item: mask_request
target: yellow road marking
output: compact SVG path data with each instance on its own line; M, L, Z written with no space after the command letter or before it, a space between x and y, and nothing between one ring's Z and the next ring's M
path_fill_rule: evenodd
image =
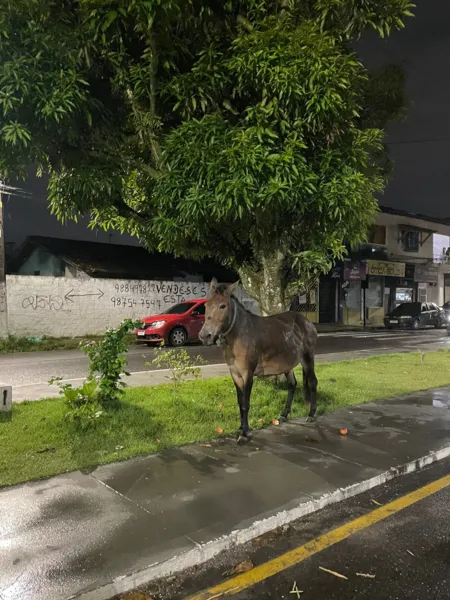
M308 558L340 542L354 534L367 528L442 490L450 485L450 474L376 509L369 513L324 534L313 540L247 572L232 578L216 586L190 597L189 600L216 600L236 594L303 561Z

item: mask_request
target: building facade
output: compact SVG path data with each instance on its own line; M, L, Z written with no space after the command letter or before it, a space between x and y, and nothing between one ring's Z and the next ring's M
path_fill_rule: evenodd
M430 218L387 208L383 208L369 234L368 242L349 253L348 259L338 265L328 274L320 278L317 291L318 298L314 314L309 315L318 323L341 323L345 325L379 326L383 324L384 315L403 302L433 302L441 306L450 299L450 250L444 244L450 237L450 221Z

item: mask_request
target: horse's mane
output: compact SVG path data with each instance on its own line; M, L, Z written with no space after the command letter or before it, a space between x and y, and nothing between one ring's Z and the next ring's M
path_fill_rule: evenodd
M233 294L232 293L231 297L244 311L250 314L253 314L250 310L246 308L240 300ZM228 287L228 284L224 284L220 283L222 284L218 284L216 289L217 293L221 294L225 293Z
M232 298L236 303L237 304L246 312L250 314L253 314L249 309L245 307L241 301L233 294L232 293Z

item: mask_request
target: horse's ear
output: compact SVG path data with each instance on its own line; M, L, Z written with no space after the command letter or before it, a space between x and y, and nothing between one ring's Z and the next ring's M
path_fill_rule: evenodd
M238 280L232 284L231 283L228 287L228 292L230 296L235 290L238 286L240 282L240 280Z
M213 277L210 284L210 295L212 296L217 290L218 281L217 280L215 277Z

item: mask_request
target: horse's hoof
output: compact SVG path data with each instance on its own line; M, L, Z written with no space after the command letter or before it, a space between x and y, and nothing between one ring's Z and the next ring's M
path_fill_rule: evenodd
M314 415L312 416L310 415L306 417L305 421L311 423L316 421L317 417Z
M248 436L243 435L239 435L236 441L238 445L243 445L247 444L250 440L250 437Z
M288 417L283 415L280 415L279 419L278 419L280 423L284 423L288 422Z
M250 427L247 431L246 433L242 428L241 428L237 430L236 434L239 438L239 436L247 437L249 436L251 431L253 431Z

